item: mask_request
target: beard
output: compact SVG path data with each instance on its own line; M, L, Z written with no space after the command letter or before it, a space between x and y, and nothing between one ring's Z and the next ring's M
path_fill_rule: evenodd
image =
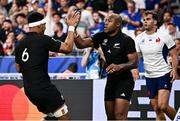
M167 22L171 22L171 19L165 19L162 21Z
M108 34L112 34L116 31L114 30L110 30L112 31L104 32Z

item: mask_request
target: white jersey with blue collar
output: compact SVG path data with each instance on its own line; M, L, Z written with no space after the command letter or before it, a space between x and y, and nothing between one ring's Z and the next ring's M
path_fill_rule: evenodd
M143 60L144 65L145 75L146 77L153 78L162 76L167 73L171 71L172 68L171 67L168 57L168 51L173 48L175 47L175 43L168 34L161 32L157 31L156 33L149 35L144 32L139 35L135 38L136 48L137 52L139 52L142 54L143 58L144 62Z

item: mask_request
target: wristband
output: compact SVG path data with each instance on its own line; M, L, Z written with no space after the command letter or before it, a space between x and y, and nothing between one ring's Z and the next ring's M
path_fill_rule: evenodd
M74 32L75 31L75 27L73 26L69 26L68 29L68 31Z

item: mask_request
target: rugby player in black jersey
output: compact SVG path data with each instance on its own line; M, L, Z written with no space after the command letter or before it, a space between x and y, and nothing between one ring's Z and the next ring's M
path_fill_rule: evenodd
M76 32L75 39L75 43L78 48L82 48L93 47L97 48L100 46L102 49L106 59L107 66L106 70L108 73L107 77L107 81L105 89L105 108L108 120L126 120L128 112L130 101L132 94L134 86L134 81L132 76L131 69L136 68L138 65L138 57L136 52L134 40L127 35L121 32L121 28L122 20L120 16L117 14L113 13L106 16L104 21L105 23L104 32L101 32L96 34L91 38L86 38L82 39Z
M50 78L48 74L48 59L49 51L64 53L69 53L72 51L74 42L74 33L75 27L77 24L79 20L80 15L78 13L74 12L71 13L71 16L68 16L66 20L69 27L68 30L67 37L64 43L55 40L50 37L43 34L44 33L46 20L43 15L37 12L33 12L29 14L28 19L28 23L30 28L30 32L22 39L18 45L15 50L15 54L16 68L18 72L22 73L23 77L24 87L25 93L26 95L33 104L36 105L39 111L42 112L48 116L45 119L55 119L49 117L54 117L58 119L59 120L70 120L70 117L68 111L67 106L63 97L56 87L51 83Z

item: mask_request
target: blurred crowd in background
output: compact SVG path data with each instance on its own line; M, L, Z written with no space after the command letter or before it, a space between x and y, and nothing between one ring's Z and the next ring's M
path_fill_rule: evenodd
M27 16L29 12L34 11L38 11L46 16L48 21L46 25L46 29L45 34L50 36L59 41L64 41L66 37L67 30L67 26L64 19L70 6L74 5L78 7L81 11L81 19L79 24L77 28L78 33L83 37L93 36L95 33L103 31L104 24L103 20L106 15L113 12L120 14L123 20L122 31L127 34L134 38L135 36L143 31L142 22L142 15L145 10L154 10L158 12L159 16L159 30L168 32L171 35L173 39L180 38L180 31L179 33L180 25L180 7L179 0L0 0L0 56L14 56L14 50L16 46L23 36L29 31L27 21ZM84 50L79 50L74 45L74 51L70 54L75 56L82 55ZM52 53L50 52L49 56L62 56L63 54Z
M0 0L0 56L14 56L14 52L17 45L26 34L29 30L27 22L27 17L30 12L36 11L42 14L47 17L46 29L44 34L48 35L54 38L55 40L64 42L66 38L67 30L67 26L65 22L65 18L67 15L68 9L73 5L77 6L81 11L81 18L77 30L78 34L83 38L91 36L98 32L102 32L104 29L104 18L107 14L112 13L117 13L121 16L123 21L122 26L122 31L134 39L137 35L144 31L142 24L143 20L142 16L144 11L149 10L153 10L157 12L159 16L159 22L158 20L159 30L162 31L167 32L172 38L176 43L179 55L180 55L180 0ZM93 48L89 48L84 50L78 49L74 46L73 52L68 55L75 56L82 56L82 66L90 69L100 67L102 63L101 51ZM49 52L49 57L63 56L67 56L60 53L55 53ZM103 76L103 72L99 68L99 73L101 72Z

